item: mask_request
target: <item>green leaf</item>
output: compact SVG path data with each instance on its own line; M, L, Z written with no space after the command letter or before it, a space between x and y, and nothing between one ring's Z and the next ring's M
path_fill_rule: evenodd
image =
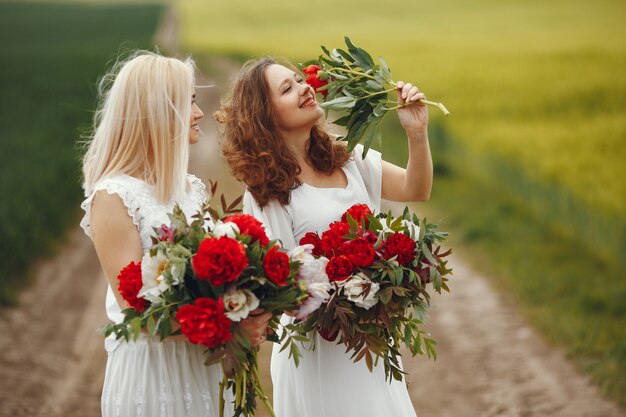
M132 334L134 340L138 340L137 339L141 331L142 325L142 321L141 317L134 317L130 322L130 326Z
M367 129L363 134L364 139L363 144L364 149L363 150L362 159L365 159L366 155L372 144L376 139L376 143L380 145L381 139L380 123L381 119L377 119L370 123Z
M147 325L146 325L148 333L152 336L156 335L155 334L155 328L156 328L155 324L155 320L153 315L149 315L147 321Z
M342 57L347 61L350 63L352 63L354 62L354 58L347 52L339 48L337 48L332 51L334 52Z
M346 127L351 117L351 115L346 115L332 122L332 124L334 124L338 126L341 126Z
M342 96L344 97L339 97L332 100L320 104L320 107L331 110L341 110L348 109L354 106L357 100L353 97Z
M362 49L355 46L347 36L344 39L349 51L354 58L354 63L358 65L362 68L366 70L371 70L375 67L375 63L369 53Z
M389 68L387 64L383 59L383 58L379 56L378 58L380 65L380 73L382 78L386 80L391 80L391 73Z

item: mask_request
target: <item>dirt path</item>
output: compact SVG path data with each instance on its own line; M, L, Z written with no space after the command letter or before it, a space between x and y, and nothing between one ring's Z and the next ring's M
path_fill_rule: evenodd
M405 358L411 397L420 417L533 417L548 416L571 417L618 417L626 414L600 396L587 378L577 373L560 352L550 348L527 326L503 296L491 289L484 278L458 256L452 260L455 272L451 286L453 292L435 299L428 328L439 342L439 359L435 362L422 358ZM100 416L99 403L106 355L97 328L106 322L104 311L105 280L90 242L77 227L57 255L40 263L35 269L36 279L34 285L23 293L20 307L0 312L0 416L91 417ZM218 179L221 191L231 199L241 192L241 186L230 177L219 155L212 113L218 107L219 87L197 89L205 117L202 127L205 135L193 151L190 170L204 180ZM228 74L236 69L226 61L212 61L212 67L222 71L222 75L212 81L223 87ZM270 345L266 343L261 352L265 386L269 388L268 361Z

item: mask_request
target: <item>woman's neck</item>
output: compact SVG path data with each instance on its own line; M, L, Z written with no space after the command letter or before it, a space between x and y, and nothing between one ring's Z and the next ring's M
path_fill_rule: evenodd
M308 142L311 136L311 128L307 129L303 129L298 131L284 132L280 132L283 139L300 166L309 165L309 160L307 152L307 148Z

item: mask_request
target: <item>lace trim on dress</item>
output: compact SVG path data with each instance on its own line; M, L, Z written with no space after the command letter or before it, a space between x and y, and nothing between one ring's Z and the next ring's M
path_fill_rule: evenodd
M193 199L195 203L200 204L198 205L203 206L206 201L208 197L205 184L197 177L191 174L188 174L188 181L190 182L192 191L191 194Z
M106 190L108 194L118 194L127 208L128 215L132 218L133 224L140 229L140 225L142 218L140 211L140 203L132 191L118 182L111 179L107 179L96 185L90 196L84 200L81 206L85 213L80 225L88 236L93 239L90 228L91 222L91 208L94 196L99 190Z

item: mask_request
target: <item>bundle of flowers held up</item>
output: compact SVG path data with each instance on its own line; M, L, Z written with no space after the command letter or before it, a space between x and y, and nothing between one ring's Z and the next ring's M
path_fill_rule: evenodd
M334 124L345 127L348 133L338 139L348 142L348 150L352 151L357 143L364 142L363 159L374 141L380 143L381 137L380 123L387 113L404 105L388 99L388 93L395 91L398 87L392 77L389 67L381 57L377 58L380 64L376 64L370 54L363 49L355 46L348 37L344 37L347 50L337 48L330 51L322 45L323 54L316 60L310 61L302 65L307 83L323 96L322 108L337 112L343 116L333 121ZM421 103L437 107L446 115L450 114L443 104L421 99Z
M399 361L401 345L406 346L414 356L425 353L430 357L436 357L435 342L421 327L427 318L427 309L430 303L430 291L448 291L448 275L452 272L445 259L452 251L443 252L439 243L446 239L446 233L436 231L436 225L420 219L405 209L403 215L395 218L389 213L372 214L366 204L356 204L346 211L341 220L333 223L320 235L309 231L299 242L305 248L312 247L312 253L325 263L325 271L331 283L330 299L305 318L296 323L292 330L303 334L316 330L327 340L345 344L355 362L364 359L370 371L379 360L383 361L386 377L401 380L402 372Z
M119 292L131 307L123 311L123 323L106 325L103 329L104 336L115 334L118 338L137 339L142 331L162 340L168 336L182 334L192 343L206 346L206 365L221 363L224 371L224 379L220 386L221 393L220 416L224 413L224 390L228 388L233 390L235 416L254 416L258 396L274 416L273 410L260 384L257 360L257 349L251 345L243 328L236 325L257 309L274 313L269 326L276 333L279 316L285 311L310 312L320 305L327 293L323 291L320 299L319 288L329 288L328 280L320 283L320 277L307 271L319 269L315 259L296 259L281 248L276 241L269 241L262 224L252 216L237 213L238 200L228 206L222 196L222 214L207 205L189 223L181 209L177 206L169 216L171 223L155 230L152 247L139 264L131 263L119 273ZM274 332L268 336L269 340L278 341ZM293 350L294 360L298 360L298 350ZM212 184L211 193L215 196L216 184ZM304 335L297 339L303 343L307 340Z

